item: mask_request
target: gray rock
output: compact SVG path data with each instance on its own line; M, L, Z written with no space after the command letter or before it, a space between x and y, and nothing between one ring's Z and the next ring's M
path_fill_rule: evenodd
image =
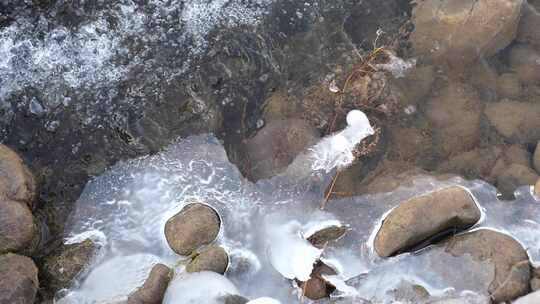
M532 103L512 101L507 100L495 103L489 103L486 107L484 112L487 117L489 122L497 131L500 134L513 143L536 143L540 138L540 103Z
M31 258L10 253L0 256L0 304L33 304L35 300L36 294L39 287L38 276L38 270Z
M228 295L218 299L219 303L226 304L245 304L249 302L249 300L241 296L237 295Z
M64 245L61 246L48 256L44 258L43 263L41 263L40 274L45 280L45 284L49 290L53 292L63 288L69 287L74 279L82 272L95 256L99 247L90 240L86 240L80 243Z
M412 20L415 26L415 30L411 35L411 40L417 55L434 60L443 60L463 66L463 63L470 63L481 57L490 57L511 43L516 34L523 2L522 0L489 0L467 1L441 0L425 0L415 2L418 4L414 7Z
M220 219L216 211L209 206L199 203L193 203L186 206L177 214L172 217L166 222L164 231L169 246L177 253L181 255L189 255L199 247L210 244L218 235L220 227Z
M401 203L399 206L392 210L384 220L382 225L375 238L375 249L380 256L388 257L407 250L435 236L450 230L462 230L473 226L480 218L481 214L473 199L467 191L460 187L452 187L443 189L421 196L413 198Z
M486 261L492 264L495 270L495 276L487 291L495 303L510 301L529 292L530 272L530 266L528 256L524 248L515 240L510 236L494 231L486 229L481 229L472 232L456 236L448 240L443 244L445 251L455 256L461 256L467 254L477 261Z
M538 30L540 27L540 15L536 9L532 6L526 3L522 9L522 15L520 20L516 37L516 41L523 43L530 44L536 47L540 47L540 33Z
M1 199L0 200L0 254L8 252L17 252L30 253L36 246L38 242L38 238L37 227L34 221L34 218L29 208L25 203Z
M229 262L227 253L222 247L216 246L210 246L199 253L186 267L186 271L189 272L212 271L220 274L224 274L227 268Z
M142 286L136 290L136 291L129 295L128 299L127 304L161 304L165 293L172 276L171 269L166 266L162 264L156 264L152 269L148 277Z

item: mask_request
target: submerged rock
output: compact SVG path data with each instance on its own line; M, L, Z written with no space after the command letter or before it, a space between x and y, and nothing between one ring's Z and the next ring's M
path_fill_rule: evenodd
M516 73L504 73L498 77L497 82L497 90L499 97L504 98L514 99L520 97L522 90L520 79Z
M334 241L342 237L347 231L347 227L343 226L329 226L312 234L312 235L307 236L307 240L314 246L321 249L329 243L329 242Z
M533 165L537 172L540 174L540 140L537 144L534 154L533 159Z
M380 256L388 257L410 249L429 239L437 236L450 230L457 231L471 227L480 219L481 214L473 199L467 191L460 187L451 187L440 190L402 202L399 206L392 210L384 220L382 225L375 238L375 250Z
M499 133L510 141L517 143L536 143L540 138L540 104L523 102L511 101L506 100L500 102L488 104L484 112L490 123L497 131Z
M536 9L529 4L525 4L522 9L522 14L519 25L516 37L516 41L533 45L536 47L540 47L540 31L537 30L540 28L540 15Z
M484 229L476 231L456 236L448 240L443 244L445 251L455 256L470 255L474 259L480 261L486 261L492 264L495 270L494 274L494 278L489 287L488 291L495 303L510 301L529 292L530 270L529 258L526 251L516 240L509 236L492 230Z
M44 258L43 262L40 268L40 275L45 279L45 283L52 292L60 289L69 287L74 279L87 267L94 257L99 247L90 240L86 240L80 243L69 244L61 246L50 255Z
M142 286L133 293L129 295L128 299L127 304L161 304L170 281L172 276L172 272L170 268L162 264L156 264L152 269L148 277Z
M222 247L218 246L210 246L198 254L186 267L186 271L189 272L212 271L220 274L224 274L227 268L229 261L228 254Z
M23 203L15 201L0 199L0 254L8 252L23 252L28 253L32 251L38 242L38 230L31 212L27 205Z
M272 120L252 138L247 140L245 147L249 161L249 174L252 179L256 180L271 177L282 172L294 159L298 154L316 142L319 137L317 130L305 121L300 119Z
M35 300L36 294L39 287L38 276L38 270L34 263L30 258L14 254L10 254L0 255L0 304L33 304Z
M12 150L6 146L0 144L0 197L4 197L9 200L17 201L25 203L31 208L35 195L35 184L33 176L20 157Z
M516 44L510 48L509 55L509 61L510 67L518 76L523 83L528 84L534 84L540 82L540 53L529 45L521 44Z
M442 156L446 156L457 153L469 150L475 146L479 140L481 111L481 105L477 94L473 87L462 83L449 83L427 102L425 111L428 119L433 125L433 134L435 142L435 148Z
M529 167L518 164L511 164L509 167L505 168L502 172L497 178L497 186L499 190L503 195L504 199L510 198L514 190L520 186L527 185L534 185L538 178L538 174L534 170Z
M481 57L490 57L511 43L516 34L523 2L522 0L488 0L466 1L442 0L415 1L418 5L414 6L412 20L416 28L411 35L411 40L417 55L425 57L435 61L443 60L463 66L463 63L470 63Z
M185 206L182 210L167 221L164 229L166 238L169 245L175 252L181 255L189 255L195 250L201 246L209 244L214 241L218 234L220 229L220 219L216 211L212 208L206 205L199 203L193 203Z
M532 269L532 274L531 272L532 277L530 283L530 287L532 291L536 291L540 289L540 268L536 267Z
M221 297L218 301L223 304L245 304L249 302L249 300L241 296L237 295L226 295L228 296Z

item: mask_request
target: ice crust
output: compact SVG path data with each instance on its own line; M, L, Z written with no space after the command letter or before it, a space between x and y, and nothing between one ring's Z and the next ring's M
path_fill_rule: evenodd
M324 192L332 177L325 166L313 171L313 163L318 160L312 157L320 143L297 158L284 174L254 184L244 179L235 166L230 163L220 142L211 135L200 135L178 140L158 154L119 163L88 183L76 205L66 240L75 241L90 237L104 245L100 257L89 268L88 273L61 303L94 303L104 298L125 298L128 291L138 287L144 274L158 261L172 266L184 258L174 254L165 241L163 230L165 221L193 200L202 201L216 209L222 220L222 228L216 242L228 251L231 263L224 277L200 279L213 288L231 291L229 281L239 294L251 299L270 297L283 303L299 303L301 295L292 278L307 279L317 258L338 271L337 275L327 278L340 288L335 295L341 303L362 303L363 299L378 303L391 303L394 299L393 290L404 284L421 284L435 298L467 296L466 303L483 303L487 295L482 294L493 279L494 271L490 264L474 261L470 256L454 257L435 247L383 260L373 252L372 239L385 214L408 198L453 185L459 185L470 191L484 212L483 221L474 228L495 228L516 237L528 251L533 262L540 261L540 230L537 222L540 217L540 206L528 187L519 188L514 202L499 202L495 188L482 181L465 181L459 178L441 181L426 177L418 178L411 187L397 189L390 193L374 194L331 200L324 211L319 209ZM338 223L349 228L345 236L321 251L313 247L305 240L307 232ZM205 303L213 303L217 297L198 288L186 293L186 281L198 278L187 275L178 267L176 277L167 292L169 300L177 294L190 299L206 294ZM91 292L94 285L118 279L105 273L132 277L114 291Z

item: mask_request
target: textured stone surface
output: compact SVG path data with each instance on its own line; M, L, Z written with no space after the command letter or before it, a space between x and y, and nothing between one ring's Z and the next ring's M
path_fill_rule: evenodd
M90 240L86 240L81 243L71 244L61 246L51 254L43 259L40 269L41 273L40 274L45 280L44 284L53 292L60 289L69 287L73 280L81 273L94 257L99 247Z
M216 246L210 246L199 253L186 267L186 271L189 272L212 271L223 275L227 268L228 264L228 256L226 251L222 247Z
M464 62L473 62L482 56L487 57L491 56L511 43L516 34L523 2L522 0L479 0L475 1L465 0L426 0L418 1L413 11L413 22L416 28L410 37L417 55L426 57L435 60L444 60L453 63L459 63L462 67Z
M489 287L488 291L495 303L512 300L529 292L529 282L531 277L529 259L525 249L515 240L510 236L494 231L486 229L482 229L476 231L456 236L448 240L443 244L445 251L450 253L455 256L459 256L467 254L472 256L473 259L480 261L486 261L492 264L495 270L495 276Z
M33 250L37 242L37 228L35 224L33 215L27 205L23 203L14 201L0 199L0 254L5 253L10 251L15 252L23 252L27 253Z
M166 266L162 264L156 264L152 269L148 277L142 286L134 292L129 295L128 299L127 304L161 304L172 275L171 269Z
M9 200L24 202L31 207L35 196L35 183L32 175L20 157L12 150L8 147L0 144L0 196L4 197Z
M36 294L39 286L38 277L38 270L34 263L30 258L14 254L6 254L0 256L0 304L33 304L35 300Z
M489 122L497 131L499 133L511 142L518 143L536 143L540 138L540 103L532 103L512 101L502 101L495 103L489 103L486 107L484 112L487 117Z
M410 199L402 203L390 212L384 220L382 225L375 238L375 249L380 256L387 257L407 250L430 238L440 234L449 230L461 230L472 226L480 219L481 213L469 193L461 187L450 187Z
M209 244L217 237L220 227L220 218L214 209L206 205L198 203L194 203L185 206L180 212L169 219L165 225L165 236L170 247L177 253L181 255L188 255L201 246Z

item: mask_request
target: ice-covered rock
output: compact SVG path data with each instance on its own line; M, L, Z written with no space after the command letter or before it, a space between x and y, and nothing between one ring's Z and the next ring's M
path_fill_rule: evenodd
M239 294L239 292L232 282L225 277L214 272L203 271L189 274L186 273L175 276L168 287L163 300L163 304L177 304L175 303L192 304L204 303L211 304L220 304L219 299L225 296Z

